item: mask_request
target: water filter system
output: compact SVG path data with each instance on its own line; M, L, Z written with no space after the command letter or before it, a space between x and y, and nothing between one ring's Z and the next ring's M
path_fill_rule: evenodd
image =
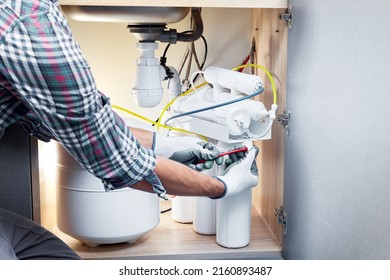
M177 99L171 107L170 115L165 121L166 124L183 128L211 139L228 143L241 142L248 139L257 140L271 139L271 129L277 107L273 105L271 110L267 110L262 102L250 99L264 91L262 80L257 76L224 69L212 66L205 70L205 80L213 87L206 87L196 91L195 93ZM241 87L238 83L244 84Z
M167 29L165 24L182 20L190 10L186 8L174 8L162 11L163 7L142 9L106 7L76 6L64 11L76 20L97 21L128 22L129 31L139 39L137 46L140 56L137 61L135 83L132 93L139 106L149 108L157 106L161 101L163 93L160 81L169 80L170 85L168 89L170 101L156 122L152 121L154 128L168 127L170 131L184 131L202 135L209 141L215 143L224 153L238 145L243 145L249 148L254 145L254 141L270 139L272 126L277 111L276 92L272 77L266 69L262 68L270 79L274 95L274 102L269 111L262 102L252 99L264 91L263 82L258 76L212 66L200 71L209 86L201 88L193 88L192 94L183 94L181 90L181 80L176 69L165 65L165 53L160 62L153 56L158 46L157 41L174 44L178 41L193 42L202 37L203 25L200 8L191 8L192 31L179 33L174 29ZM102 184L70 158L65 150L60 150L60 159L58 163L59 182L58 225L62 231L91 246L123 242L135 242L138 238L158 225L160 214L158 197L154 194L145 193L130 189L114 191L105 194ZM172 220L183 223L192 223L195 233L207 235L216 235L216 242L223 247L238 248L247 246L250 242L251 222L252 190L248 189L228 198L213 200L206 197L176 197L172 199ZM214 167L203 172L211 176L219 176L223 171L223 165ZM109 212L122 213L113 217ZM98 212L102 209L111 209L111 211ZM138 217L142 211L142 220Z
M270 139L272 124L275 118L276 104L272 105L271 110L267 110L262 102L253 100L250 98L263 92L263 81L257 76L211 66L204 71L204 78L212 86L194 91L193 94L178 98L172 106L164 123L185 129L202 135L215 142L221 151L226 152L240 144L248 148L254 145L254 141ZM252 188L231 197L214 200L203 197L193 197L192 203L173 204L172 209L175 214L172 218L176 221L183 222L176 218L180 212L192 214L193 230L199 234L210 235L216 235L216 242L221 246L229 248L239 248L247 246L250 242L251 226ZM212 168L202 172L215 177L223 172L224 165L216 165ZM192 221L188 218L187 223ZM191 199L186 196L186 200ZM185 198L176 198L180 200Z
M58 178L58 226L60 230L90 246L123 242L134 243L142 236L157 226L160 220L159 198L155 195L130 189L114 191L106 193L100 181L79 166L64 150L59 147ZM179 96L171 106L163 121L172 128L178 128L201 134L219 147L222 157L226 158L236 146L252 147L254 141L270 139L272 125L277 107L273 106L268 111L262 102L253 100L253 97L263 92L263 83L259 77L211 66L205 72L205 79L211 85L184 96ZM182 223L192 223L193 231L202 235L216 235L216 244L228 248L239 248L247 246L250 242L251 227L252 189L248 189L233 196L216 200L205 197L174 197L171 201L171 216L174 221ZM210 176L217 176L223 173L224 165L214 164L213 168L201 171ZM106 212L100 214L97 221L95 218L100 209L120 207L115 212L121 213L116 220ZM143 218L139 219L133 214L142 211ZM110 223L110 227L104 226Z

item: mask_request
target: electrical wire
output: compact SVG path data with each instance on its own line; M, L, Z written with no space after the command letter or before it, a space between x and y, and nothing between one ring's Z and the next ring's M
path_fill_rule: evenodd
M179 65L179 74L180 76L186 62L188 61L187 66L185 77L184 76L183 82L185 82L189 81L189 77L191 72L192 64L192 60L194 60L199 71L203 70L207 57L208 53L208 45L206 39L201 33L200 37L203 41L205 50L204 55L203 62L199 64L199 61L196 50L195 43L196 42L192 41L187 45L187 48L184 56L180 64ZM192 19L191 18L190 27L192 30L193 28L194 20ZM190 32L192 31L186 31L182 33ZM198 77L197 75L195 81Z
M160 214L163 214L168 212L172 210L172 208L166 208L168 209L161 210Z
M192 63L194 52L194 45L192 41L190 44L189 42L189 57L186 71L184 80L189 81L189 77L191 72Z
M183 56L178 68L179 77L181 74L183 69L186 62L188 58L189 54L190 45L188 44L185 52L184 56Z
M246 65L248 62L250 58L250 53L244 60L242 63L242 65ZM239 67L238 71L241 72L243 71L244 67L240 68Z
M208 56L208 45L207 41L203 35L201 35L201 38L204 44L204 55L202 63L200 65L199 60L197 54L195 50L195 46L190 46L195 42L192 42L188 45L184 55L181 62L180 62L178 70L179 75L180 75L182 71L190 53L190 49L194 56L195 61L197 65L198 70L202 70L204 66ZM171 44L167 44L167 45L164 50L162 57L163 61L166 61L167 52ZM185 31L182 33L191 32L189 29L188 31ZM196 77L194 81L197 81L195 80L199 77Z
M202 34L201 39L203 40L204 44L204 49L205 47L204 53L204 57L203 61L200 65L199 67L198 65L198 70L202 71L204 66L207 59L208 53L208 45L206 40L204 36ZM200 76L196 75L193 81L195 82L198 78ZM194 56L197 61L197 58L196 51L194 55Z

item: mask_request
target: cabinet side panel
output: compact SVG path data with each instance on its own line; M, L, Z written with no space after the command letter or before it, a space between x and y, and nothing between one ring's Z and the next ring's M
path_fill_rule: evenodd
M370 5L365 1L344 0L315 1L309 0L291 0L294 7L293 31L288 35L287 108L291 111L290 136L286 137L284 209L288 214L288 234L283 240L283 256L288 259L390 259L389 221L390 207L390 148L390 127L387 122L390 118L389 71L390 59L389 52L390 38L385 31L390 30L389 1L379 0Z
M30 140L28 135L26 134L16 126L11 126L6 129L3 138L0 139L0 188L1 192L0 199L0 207L1 207L22 215L33 220L32 192L31 182L30 147Z
M272 140L259 141L255 144L260 148L260 153L257 162L260 176L259 181L259 185L253 190L253 199L255 207L262 215L277 239L281 241L281 227L277 222L274 216L274 208L278 208L282 205L283 197L284 159L284 128L275 120L272 130ZM253 9L253 34L256 48L255 63L264 67L270 72L274 79L277 88L278 102L279 109L277 113L281 113L285 107L286 94L285 85L286 76L287 36L287 30L284 26L283 22L279 19L279 14L283 12L283 9ZM273 93L270 81L265 72L260 69L256 68L256 74L260 76L265 83L265 91L258 99L264 103L268 109L273 103Z
M33 214L33 219L36 223L41 224L40 193L39 163L38 142L37 138L31 136L29 137L30 157L30 161L31 183L32 206Z

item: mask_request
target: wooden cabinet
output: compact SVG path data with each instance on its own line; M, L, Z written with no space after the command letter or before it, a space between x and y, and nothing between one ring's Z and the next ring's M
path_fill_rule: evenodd
M216 244L214 236L207 236L196 234L193 230L191 224L180 224L172 221L169 214L162 214L160 225L150 233L143 237L134 244L121 244L91 248L59 232L55 232L84 258L96 258L100 259L119 258L140 258L196 259L255 258L281 258L282 227L277 222L273 210L282 206L283 194L284 128L275 120L271 140L257 143L261 150L261 155L258 160L259 171L261 175L259 185L253 190L252 229L251 241L248 247L237 249L226 249ZM285 108L285 92L287 41L288 30L278 15L284 12L288 1L261 0L245 1L158 1L151 2L125 0L119 1L83 1L61 0L60 5L86 5L167 6L212 7L244 8L251 9L253 18L252 31L256 47L256 55L255 62L267 68L272 74L277 82L279 113ZM261 98L268 109L272 103L272 92L268 78L261 70L255 69L256 73L261 76L266 83L266 91Z
M213 237L197 236L188 225L176 224L163 217L160 226L133 246L124 244L94 248L88 248L72 240L67 240L81 255L90 258L223 258L272 258L281 256L288 259L389 259L390 241L387 235L389 229L390 203L389 181L390 151L388 147L390 131L386 121L390 118L390 103L388 71L389 60L388 47L390 40L385 31L390 29L390 18L387 14L388 0L377 0L373 6L351 0L337 1L290 0L289 4L293 5L293 17L292 32L288 31L278 16L287 8L287 1L157 1L151 4L140 1L104 1L108 5L132 5L185 6L247 8L253 11L252 30L256 45L256 63L263 65L273 74L277 83L279 100L279 113L291 113L288 123L289 135L279 123L274 123L272 140L258 143L262 152L258 162L260 169L260 183L253 193L253 224L251 245L243 249L229 250L216 246ZM288 216L287 235L282 234L282 228L274 217L274 209L282 206ZM63 0L62 4L102 4L103 1L72 1ZM269 105L271 95L266 93L264 102ZM267 81L263 73L259 70L260 75Z

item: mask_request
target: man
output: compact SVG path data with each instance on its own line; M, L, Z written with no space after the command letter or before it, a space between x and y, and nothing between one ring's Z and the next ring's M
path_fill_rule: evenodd
M111 108L109 99L97 89L87 62L72 35L65 18L61 13L55 0L0 0L0 130L12 124L16 123L30 134L43 141L57 140L86 169L102 180L107 191L127 187L149 192L156 192L160 197L164 197L166 193L175 195L204 196L217 199L229 196L256 185L257 175L254 161L257 154L256 149L252 149L228 168L224 174L215 178L200 173L184 165L195 163L202 159L211 160L217 157L219 153L215 146L192 137L172 139L138 129L127 127L124 122ZM0 236L11 244L15 240L16 228L13 237L0 227ZM13 222L19 220L8 213L2 216L0 211L0 217L3 217L3 227L10 218ZM26 256L16 254L11 256L19 258Z

